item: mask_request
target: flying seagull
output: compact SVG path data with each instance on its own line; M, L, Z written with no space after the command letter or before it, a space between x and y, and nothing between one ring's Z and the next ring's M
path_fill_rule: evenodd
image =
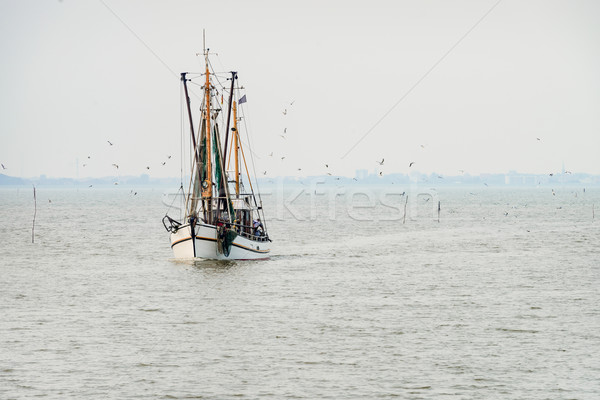
M111 143L111 142L107 140L107 141L111 147L112 145L113 147L113 143Z
M381 161L376 161L379 165L383 165L384 163L384 159L383 157Z
M162 164L163 166L166 165L166 162L163 162Z
M264 170L263 175L266 175L267 173L267 171L265 171Z
M409 168L413 166L412 165L416 162L410 162L409 167Z
M0 164L2 167L2 169L8 169L2 164Z
M148 165L147 167L146 167L148 171L150 168Z
M269 155L271 158L273 156L273 152L272 151Z
M284 135L287 131L287 128L284 128Z
M282 111L283 115L287 115L287 109L284 109L283 113Z
M118 165L113 163L112 166L116 167L118 170L119 166Z

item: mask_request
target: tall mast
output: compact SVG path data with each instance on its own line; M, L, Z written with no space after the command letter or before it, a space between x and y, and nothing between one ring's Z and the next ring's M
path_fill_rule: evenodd
M205 132L206 136L206 175L207 177L205 186L203 183L203 197L206 201L206 205L205 210L207 210L210 218L211 212L212 182L212 170L211 166L212 162L211 151L212 151L211 144L211 115L210 100L211 102L210 93L210 76L208 62L208 51L205 50L206 75L205 90L205 114L206 128Z
M235 101L233 103L233 127L232 129L234 137L235 166L236 188L236 198L239 198L240 191L239 190L239 182L240 184L239 175L239 162L238 158L239 150L239 141L237 127L237 105Z

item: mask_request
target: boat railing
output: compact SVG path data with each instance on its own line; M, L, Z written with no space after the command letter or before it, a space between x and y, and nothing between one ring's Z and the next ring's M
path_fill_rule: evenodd
M250 225L246 225L237 223L233 223L222 221L222 224L229 228L233 228L236 232L239 235L254 241L265 242L270 240L267 233L263 231L259 231L263 234L259 235L255 234L257 233L252 233L254 227Z

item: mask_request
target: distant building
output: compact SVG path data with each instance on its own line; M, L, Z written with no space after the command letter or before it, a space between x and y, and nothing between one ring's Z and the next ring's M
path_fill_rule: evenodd
M361 180L367 179L369 175L368 172L368 170L364 169L360 169L362 170L357 170L355 171L355 175L356 179Z

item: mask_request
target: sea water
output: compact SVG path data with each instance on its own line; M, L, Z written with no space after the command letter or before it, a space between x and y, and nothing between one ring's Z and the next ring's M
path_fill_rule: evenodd
M387 188L308 185L287 188L267 187L263 198L268 231L273 240L272 257L265 261L174 261L167 234L160 221L167 209L166 188L37 188L36 222L32 244L34 206L32 188L0 188L0 398L231 399L355 399L359 398L462 399L502 398L519 399L600 399L600 189L573 187L554 188L430 187Z

